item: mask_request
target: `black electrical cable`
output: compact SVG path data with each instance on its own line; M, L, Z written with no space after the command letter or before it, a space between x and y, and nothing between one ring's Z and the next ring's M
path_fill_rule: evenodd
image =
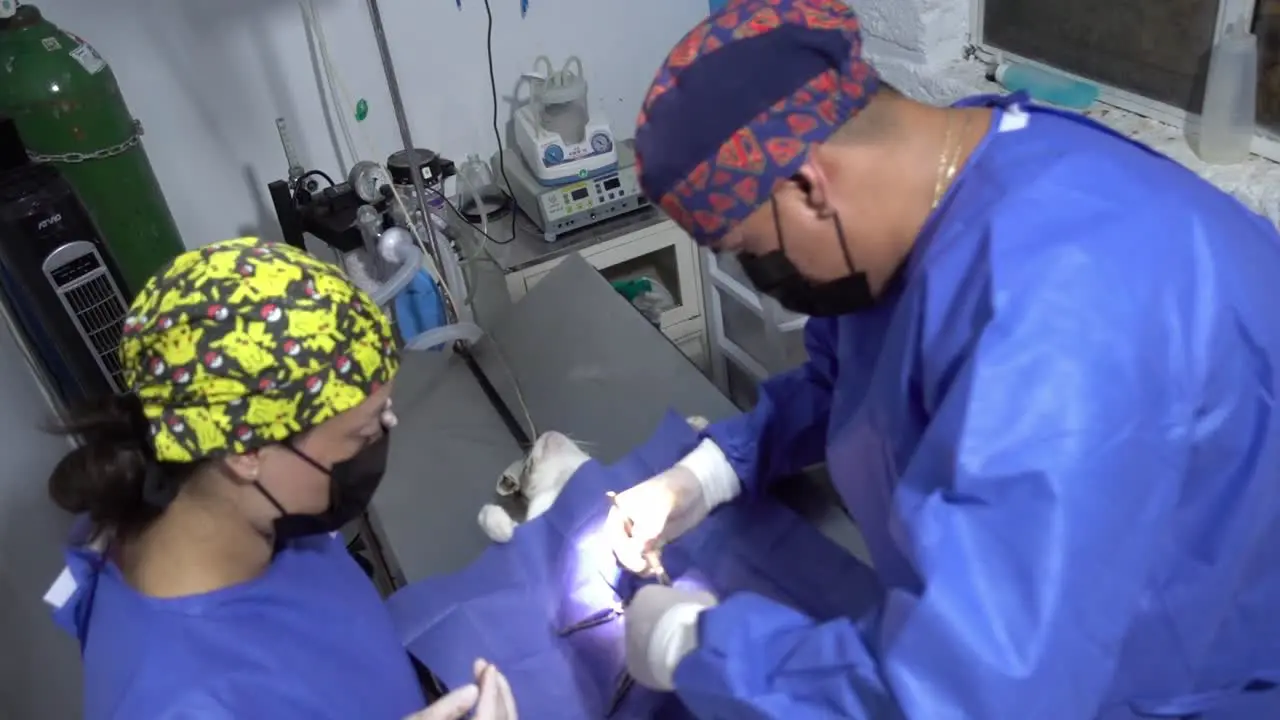
M440 191L433 188L428 188L428 190L437 196L453 213L473 230L481 235L489 241L501 245L511 241L498 241L494 237L483 231L480 227L457 208L455 204L451 201ZM513 223L516 221L513 216Z
M489 0L483 0L487 18L486 48L492 103L492 127L498 148L499 168L508 194L513 200L514 207L514 194L505 167L502 134L498 124L499 108L499 101L496 82L493 48L493 32L494 20ZM518 208L512 207L513 216L511 226L511 233L509 238L501 241L490 238L495 244L504 245L513 242L516 237L516 220L518 216Z
M332 187L336 185L333 179L326 173L320 170L311 170L302 174L297 180L295 184L301 183L310 177L318 176L324 179Z

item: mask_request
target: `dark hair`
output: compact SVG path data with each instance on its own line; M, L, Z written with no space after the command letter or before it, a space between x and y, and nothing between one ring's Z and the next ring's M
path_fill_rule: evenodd
M48 430L53 433L76 438L80 444L59 461L49 478L49 493L56 505L71 513L88 515L96 531L110 529L118 536L133 535L143 530L159 516L178 488L202 463L164 463L154 460L148 425L139 402L133 394L108 397L76 410Z
M883 102L887 99L898 99L906 97L893 86L886 82L881 81L869 104L860 112L848 120L837 129L833 138L839 142L852 143L861 143L878 142L895 132L899 125L899 119L895 111L894 104Z

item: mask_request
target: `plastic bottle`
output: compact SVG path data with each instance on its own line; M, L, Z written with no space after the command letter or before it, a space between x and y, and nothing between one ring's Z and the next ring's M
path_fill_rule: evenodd
M1248 31L1246 24L1241 21L1231 25L1211 53L1196 151L1201 159L1210 164L1229 164L1242 162L1248 157L1256 123L1256 103L1258 50L1256 37Z
M1026 91L1034 100L1071 109L1087 109L1098 99L1099 89L1094 84L1078 80L1024 63L999 63L987 77L1012 91Z

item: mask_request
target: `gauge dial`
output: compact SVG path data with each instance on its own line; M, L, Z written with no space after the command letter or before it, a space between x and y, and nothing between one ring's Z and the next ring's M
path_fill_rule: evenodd
M564 149L559 145L554 143L545 147L543 155L543 161L546 166L553 166L558 165L564 161Z
M591 145L594 152L601 154L609 152L613 147L613 143L611 137L605 133L597 133L591 137Z
M385 185L389 185L391 181L388 171L377 163L372 161L360 161L353 166L348 176L348 180L357 196L366 203L374 203L381 199L380 189Z

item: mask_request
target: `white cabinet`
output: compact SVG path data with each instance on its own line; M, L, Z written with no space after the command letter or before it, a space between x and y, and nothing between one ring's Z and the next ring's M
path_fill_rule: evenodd
M684 355L692 361L704 375L710 376L711 372L704 318L698 317L673 326L664 332Z
M670 293L675 306L661 314L660 330L706 373L709 365L703 305L702 279L696 247L688 235L672 222L664 220L621 237L585 247L577 252L611 282L646 277L656 281ZM506 275L507 290L512 302L517 301L562 261L564 257L557 257Z
M742 408L754 404L756 385L766 377L801 364L807 358L803 343L803 329L808 317L785 311L773 298L756 292L732 255L718 256L705 249L701 251L702 280L705 296L708 360L714 382Z

